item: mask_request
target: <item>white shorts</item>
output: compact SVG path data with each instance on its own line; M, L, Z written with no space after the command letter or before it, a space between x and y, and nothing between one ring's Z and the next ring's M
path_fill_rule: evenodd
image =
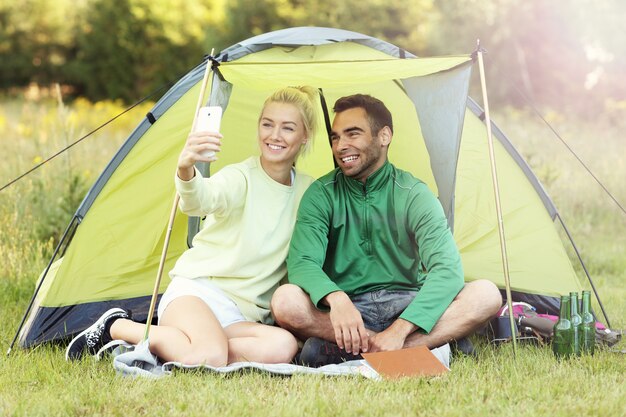
M159 303L158 310L158 318L159 324L168 305L175 299L182 296L194 296L200 298L211 309L223 328L239 322L248 321L242 314L236 304L220 289L207 278L203 278L189 279L176 276L168 286Z

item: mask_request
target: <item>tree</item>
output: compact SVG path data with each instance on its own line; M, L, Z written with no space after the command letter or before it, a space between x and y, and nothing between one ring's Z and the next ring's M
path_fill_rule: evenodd
M85 11L84 24L78 28L76 54L70 70L74 84L78 86L79 92L94 100L108 98L133 101L163 85L175 81L192 67L201 62L203 55L204 27L209 21L210 6L199 0L93 0Z
M24 86L34 81L45 85L55 81L64 81L64 66L69 52L73 46L73 40L71 36L71 27L76 21L83 2L71 2L67 0L61 0L53 2L42 0L23 0L19 2L8 0L0 0L0 88L7 88L13 86Z
M429 45L429 51L437 54L472 51L475 47L475 42L478 38L487 50L486 61L491 102L521 106L527 104L525 97L538 104L558 108L576 108L580 112L603 108L600 103L606 96L623 97L625 90L624 83L619 83L615 75L624 71L624 63L617 58L610 62L602 62L603 77L593 89L588 88L589 78L599 64L589 59L589 49L591 45L600 50L621 58L626 40L620 29L626 16L626 8L620 0L610 0L606 2L594 2L590 0L573 0L566 2L549 2L538 0L495 0L488 2L469 0L441 0L436 3L439 14L437 28ZM612 78L614 83L606 83Z
M426 39L431 28L431 16L434 12L432 0L412 0L408 8L405 0L346 0L339 2L328 0L233 0L226 5L224 25L217 36L223 46L229 46L250 37L271 31L296 26L318 26L339 28L359 32L394 43L414 53L418 53L424 48Z

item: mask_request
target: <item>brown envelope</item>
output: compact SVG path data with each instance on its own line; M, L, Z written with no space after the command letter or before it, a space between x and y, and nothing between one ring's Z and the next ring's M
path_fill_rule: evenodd
M449 371L430 351L426 346L419 346L417 347L393 351L369 353L362 353L363 358L385 379L395 379L403 377L420 376L437 376Z

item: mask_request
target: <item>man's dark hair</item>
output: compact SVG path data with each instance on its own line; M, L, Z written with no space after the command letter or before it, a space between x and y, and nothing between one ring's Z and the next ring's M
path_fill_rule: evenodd
M363 108L367 114L371 130L373 135L377 135L384 126L388 126L393 134L393 125L391 113L387 108L382 101L369 95L359 94L347 96L338 99L335 103L333 110L336 114L353 108Z

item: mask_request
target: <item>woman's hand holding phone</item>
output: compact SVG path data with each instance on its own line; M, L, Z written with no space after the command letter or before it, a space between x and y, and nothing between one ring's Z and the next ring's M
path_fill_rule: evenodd
M190 133L183 149L179 157L178 166L178 176L183 180L190 180L194 175L194 166L196 162L213 162L217 160L216 153L220 151L222 135L219 132L222 113L221 107L217 106L210 106L208 107L202 107L198 115L194 131Z

